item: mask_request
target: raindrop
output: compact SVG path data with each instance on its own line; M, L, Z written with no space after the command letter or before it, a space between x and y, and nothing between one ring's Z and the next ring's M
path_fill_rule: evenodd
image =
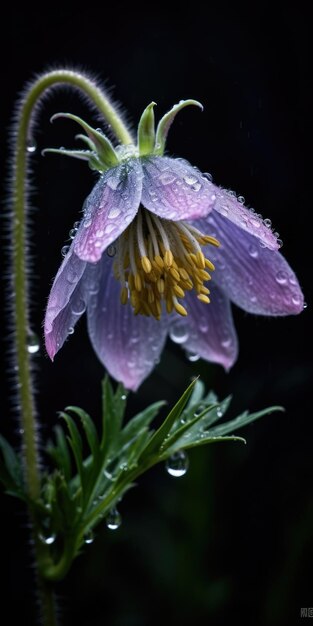
M177 451L172 456L167 459L165 467L168 474L173 477L181 477L185 475L188 469L189 463L188 457L184 451Z
M187 359L191 362L195 362L199 360L200 359L200 355L198 353L190 351L186 351L186 355Z
M258 252L257 247L253 244L251 244L248 249L249 255L253 258L257 258L258 256Z
M240 204L244 204L245 202L245 198L242 196L238 196L237 200Z
M112 508L110 512L108 514L106 518L106 524L107 528L111 530L115 530L119 528L121 526L122 520L121 516L117 509L116 508Z
M187 340L189 336L186 324L183 322L179 322L177 323L172 325L169 332L169 335L171 339L174 343L181 344L187 341Z
M62 247L61 252L61 256L64 258L67 254L70 248L70 246L68 245L66 245Z
M47 533L41 532L43 533L39 533L38 537L40 541L46 545L52 545L55 541L56 540L56 536L54 533L50 532L51 533Z
M194 176L191 175L187 176L188 175L184 176L184 182L188 185L195 185L193 184L197 183L197 178Z
M275 278L276 278L276 282L281 285L285 285L287 282L288 277L287 274L283 271L278 271Z
M84 534L84 540L85 544L92 544L94 540L94 534L92 530L90 530Z
M26 346L27 344L27 352L30 354L35 354L39 351L40 347L40 343L38 338L36 334L32 332L30 332L27 337Z
M69 237L70 239L74 239L75 235L76 237L77 230L76 228L72 228L69 232Z
M165 172L167 173L163 173L159 176L159 180L163 185L167 185L175 182L176 178L177 177L169 172ZM195 180L196 182L196 179Z
M272 225L272 221L268 218L267 218L263 220L264 225L268 228L270 228Z
M220 418L223 416L223 411L221 407L219 407L221 406L217 407L217 417Z
M296 294L295 293L292 297L292 300L293 304L297 305L300 304L300 296Z
M75 223L74 221L73 228L77 230L80 224L79 220L78 222L77 220Z
M82 315L84 312L86 307L85 303L82 299L77 302L73 304L72 309L72 313L75 315Z
M106 251L108 256L110 257L114 257L116 253L116 247L112 244L110 245L109 245Z
M309 306L308 305L305 301L303 304L303 309L305 309Z
M70 326L68 330L68 334L71 335L74 333L74 327L72 326Z
M127 397L126 394L122 394L124 395L121 395L121 400L124 400L125 401Z
M121 211L119 208L112 208L108 214L108 218L111 219L117 218L120 215Z
M31 140L28 140L26 146L26 150L29 154L33 154L36 151L37 147L36 143L33 139L29 139Z

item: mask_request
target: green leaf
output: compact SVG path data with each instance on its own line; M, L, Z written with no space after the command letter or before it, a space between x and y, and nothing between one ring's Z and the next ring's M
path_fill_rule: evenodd
M52 123L55 119L64 118L71 119L80 125L85 131L90 140L94 143L101 162L103 162L105 166L109 167L113 167L119 164L119 160L112 144L108 138L101 132L95 129L94 129L78 116L68 113L57 113L50 118Z
M93 422L89 415L82 409L78 407L74 406L68 406L64 411L70 411L77 415L80 419L82 423L86 436L93 458L94 462L98 464L100 449L97 431Z
M193 380L192 382L182 395L176 404L170 412L158 430L154 434L150 441L146 447L143 451L141 456L139 460L145 459L159 451L174 423L178 418L181 414L191 394L196 381L197 380Z
M157 128L155 145L154 154L159 155L163 155L167 138L168 133L171 126L178 112L182 110L185 107L191 105L197 106L203 110L202 104L195 100L190 99L186 100L181 100L178 104L174 105L172 109L166 114L162 118L159 123Z
M49 443L47 450L49 454L53 459L58 468L64 476L66 481L70 481L71 477L71 460L67 442L63 429L58 425L54 428L56 439L56 444Z
M107 376L102 382L102 436L100 446L102 457L104 458L111 454L116 447L118 435L119 435L125 411L126 403L127 393L122 385L118 385L115 395L111 384Z
M2 453L4 463L1 468L1 478L5 486L11 490L19 492L14 495L19 495L24 488L23 483L23 473L21 463L19 458L16 453L12 447L4 437L0 434L0 449Z
M155 140L155 121L153 108L157 103L153 102L147 106L142 115L138 127L138 145L140 157L152 153L153 151Z
M211 435L220 436L238 429L266 415L268 415L276 411L284 411L284 408L280 406L273 406L251 414L247 411L243 412L240 416L224 424L219 425L215 427L211 430Z
M67 425L69 431L69 435L68 440L72 450L76 464L77 470L80 477L81 484L84 485L84 470L82 456L82 449L83 449L81 436L73 419L65 412L61 412L60 415L65 421Z

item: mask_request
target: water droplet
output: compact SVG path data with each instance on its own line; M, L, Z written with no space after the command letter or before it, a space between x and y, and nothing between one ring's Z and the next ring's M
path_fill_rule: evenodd
M222 347L226 348L230 348L232 344L232 340L231 337L230 337L223 339L221 343Z
M92 544L94 540L94 534L92 530L89 530L84 536L84 540L85 544Z
M200 355L198 353L190 351L186 351L186 355L187 359L191 362L195 362L199 360L200 359Z
M292 300L293 304L297 305L300 304L301 300L299 295L295 294L292 296Z
M221 407L219 407L221 406L217 407L217 417L220 418L223 416L223 411Z
M72 313L75 315L82 315L84 312L86 307L85 303L82 299L77 302L73 304L72 309Z
M195 185L193 184L197 183L197 178L195 176L191 175L188 175L184 176L184 182L188 185Z
M222 205L220 210L222 215L225 216L227 216L229 211L229 207L226 205Z
M39 540L46 545L51 545L55 542L56 538L56 536L54 533L50 532L49 533L41 532L38 536Z
M37 147L36 143L33 139L29 139L31 140L28 140L26 146L26 150L29 154L33 154L36 151Z
M78 222L77 220L75 223L74 221L73 228L77 230L80 224L79 220Z
M308 305L305 301L303 304L303 309L305 309L309 306Z
M106 518L106 524L107 528L111 530L115 530L119 528L121 526L122 520L121 516L117 509L116 508L112 508L110 512L108 514Z
M75 235L76 237L77 230L76 228L72 228L69 232L69 237L70 239L74 239Z
M168 172L164 172L159 176L159 180L163 185L167 185L172 183L175 182L176 178L176 176L172 173Z
M186 323L182 322L177 322L172 324L171 329L170 327L169 335L171 339L174 343L181 344L187 341L189 335Z
M213 177L211 173L206 172L204 173L203 174L203 178L207 179L210 183L211 182L213 181Z
M39 351L40 347L40 342L37 335L35 333L31 332L30 332L27 337L27 342L26 340L27 348L27 352L30 354L35 354Z
M114 257L116 253L116 247L112 244L110 245L109 245L106 251L108 256L110 257Z
M188 469L189 463L188 457L184 451L177 451L172 456L167 459L165 466L168 474L174 477L181 477L185 475Z
M244 204L245 202L245 198L242 196L238 196L237 200L240 204Z
M279 247L280 249L283 245L283 241L281 239L277 239L277 244Z
M268 228L270 228L272 225L272 221L268 218L267 218L263 220L263 224Z
M70 326L68 330L68 334L71 335L73 334L75 329L74 328L73 326Z
M61 256L64 258L67 254L69 252L70 246L68 245L66 245L62 247L61 252Z
M259 253L258 252L257 247L253 244L251 244L248 249L249 255L253 258L257 258Z
M287 272L282 271L278 271L275 278L277 283L283 285L287 284L288 277L286 273Z
M119 208L112 208L108 214L108 218L111 219L117 218L120 215L121 211Z
M121 400L124 400L125 401L127 397L126 394L122 394L121 396Z

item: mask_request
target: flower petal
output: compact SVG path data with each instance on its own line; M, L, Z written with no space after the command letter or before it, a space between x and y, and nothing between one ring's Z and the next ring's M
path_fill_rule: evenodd
M245 207L243 202L239 202L235 194L219 187L212 184L212 186L216 195L216 202L214 206L214 209L223 216L227 218L239 227L253 235L262 241L266 247L274 250L278 250L280 246L276 235L272 232L271 228L266 226L262 218L252 210ZM270 227L271 222L268 221Z
M72 245L61 266L54 280L49 297L45 316L44 329L46 348L51 360L62 346L70 331L86 308L86 299L83 290L83 278L86 267L86 262L80 260L73 251L73 245Z
M131 158L106 172L99 180L86 200L84 210L84 216L74 241L75 252L80 259L94 263L100 259L104 250L121 234L132 221L138 210L140 202L142 187L142 169L139 159Z
M186 160L155 156L143 159L142 163L144 174L142 196L142 204L149 210L159 216L170 220L193 219L206 215L211 211L215 201L214 186L202 175L200 171L193 167Z
M152 370L157 362L165 342L167 331L165 321L158 321L151 317L145 317L141 315L135 316L129 303L125 305L120 304L120 284L113 276L112 267L108 268L101 260L102 268L98 294L91 296L87 309L89 336L97 356L106 368L112 377L121 382L128 388L135 391Z
M257 238L238 227L230 221L214 211L207 219L195 222L202 230L217 237L221 244L220 248L210 248L207 255L213 262L216 268L213 274L213 279L232 301L245 310L251 313L277 316L301 313L303 306L303 295L296 276L280 252L263 247Z
M172 318L170 330L170 335L171 339L178 343L181 343L182 347L190 352L197 354L202 358L210 362L220 363L227 370L233 365L237 358L238 352L238 344L236 332L234 327L230 304L229 300L218 287L210 283L210 304L205 304L199 301L194 292L187 292L185 298L188 315L186 318Z

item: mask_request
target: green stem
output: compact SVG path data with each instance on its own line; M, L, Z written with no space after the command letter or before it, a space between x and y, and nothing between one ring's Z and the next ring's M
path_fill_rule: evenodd
M78 89L104 117L120 142L127 144L132 143L132 138L128 130L107 97L94 81L82 73L63 69L45 73L34 81L27 89L20 103L16 118L16 123L12 195L13 214L12 219L12 234L13 250L12 259L13 315L15 327L15 344L17 392L20 412L25 483L29 498L33 501L40 497L41 483L39 447L37 439L36 412L33 389L30 354L27 349L29 327L27 265L26 245L27 169L27 149L31 136L34 113L39 100L45 91L61 84L68 85ZM42 580L39 589L43 617L42 626L53 626L56 621L51 589ZM38 572L40 563L46 558L46 547L41 545L37 538L36 520L30 511L34 541L34 548Z

